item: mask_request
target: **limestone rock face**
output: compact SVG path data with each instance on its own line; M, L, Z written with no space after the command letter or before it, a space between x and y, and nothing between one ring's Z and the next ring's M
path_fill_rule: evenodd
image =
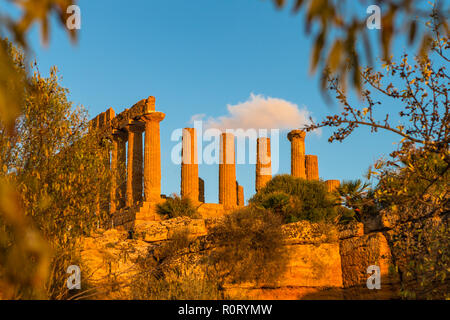
M127 239L129 234L125 231L121 231L113 229L106 231L100 229L90 237L82 239L81 265L82 279L89 279L90 286L99 288L90 299L130 299L130 293L127 285L137 272L137 260L141 257L146 256L152 244L143 241ZM121 287L114 287L115 283L122 283Z
M374 233L366 235L345 239L340 242L340 252L341 256L343 284L345 288L349 288L346 292L346 298L353 299L388 299L396 296L396 291L395 284L398 283L398 279L389 273L389 269L391 262L391 254L389 246L385 236L381 233ZM381 290L369 290L366 285L368 277L370 276L367 272L367 268L372 265L380 266L381 278Z
M206 230L205 221L202 219L191 219L183 217L176 217L178 218L160 221L143 221L135 226L134 238L148 242L154 242L168 240L172 239L174 235L180 232L187 232L191 236L196 237L206 235L207 231Z
M223 205L222 204L208 203L202 203L197 209L198 212L204 220L205 219L218 218L223 216L224 215L226 211Z
M364 235L364 225L361 223L357 222L353 222L338 227L339 237L340 240L346 239L354 237L359 237Z
M227 286L227 293L232 299L236 299L244 297L251 299L280 299L293 300L305 298L306 299L342 299L342 275L338 243L324 243L320 244L302 244L286 245L290 259L285 273L277 283L271 284L267 284L263 287L249 283L232 286Z
M391 263L391 253L385 237L381 232L365 234L361 223L353 223L337 228L331 225L310 223L305 221L283 225L286 248L289 254L289 259L286 272L274 283L260 285L253 283L245 283L237 285L225 284L225 291L229 298L252 299L387 299L397 297L397 278L389 274L389 267ZM82 255L83 263L92 275L90 281L95 285L104 286L114 279L126 284L135 275L137 262L140 258L150 255L164 243L168 243L181 233L186 233L191 240L189 245L177 261L187 270L198 270L194 273L203 272L199 263L209 251L214 249L214 238L208 236L208 230L224 217L223 214L206 219L193 219L182 217L161 221L135 220L133 232L112 229L107 231L100 229L93 235L82 240ZM369 276L366 268L371 265L378 265L381 270L381 290L369 290L365 284ZM103 295L99 293L95 298L104 299L131 299L127 287L122 287ZM204 210L213 210L206 204Z
M337 230L327 229L324 230L323 226L317 224L313 224L307 221L298 221L300 222L290 223L283 226L283 232L285 237L288 244L315 244L333 241L337 241Z
M300 245L288 245L287 248L291 258L288 265L288 269L279 284L280 287L342 287L342 278L341 263L338 243L324 243L317 245L310 244Z

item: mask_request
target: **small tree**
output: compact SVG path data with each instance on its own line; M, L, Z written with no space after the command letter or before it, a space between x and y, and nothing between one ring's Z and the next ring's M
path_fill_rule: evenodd
M448 80L449 76L444 63L450 61L445 52L450 48L449 37L439 33L442 23L432 14L428 25L434 35L430 45L435 61L429 55L417 56L415 64L410 64L407 54L403 55L401 62L386 62L384 72L374 71L371 67L361 71L365 87L362 94L364 106L358 107L352 105L341 85L338 77L328 77L329 89L335 92L337 100L344 106L344 111L339 115L327 116L325 120L317 124L309 125L306 129L310 131L322 127L333 127L337 128L328 141L342 141L352 133L357 127L364 126L369 127L374 132L385 130L396 134L401 138L398 149L391 153L391 159L377 162L375 166L375 171L370 170L369 175L380 175L384 169L391 170L402 167L421 178L426 191L435 184L445 184L444 178L450 168L450 156L449 151L450 133L449 129L450 119L450 103L448 97ZM392 121L393 115L388 110L382 118L377 118L381 102L373 98L371 89L399 103L402 107L398 114L400 118L400 124L393 126ZM430 202L436 202L442 208L448 200L448 190L441 189L442 193L432 194L413 194L423 199L416 199ZM443 165L424 174L416 166L422 158L431 158L435 161L442 161ZM396 189L396 195L407 194L409 187L407 178L403 184ZM404 85L401 89L394 86L395 79ZM380 195L386 190L378 189L376 195Z
M283 235L281 227L281 218L270 211L253 206L249 206L225 216L223 220L212 230L212 236L215 246L209 258L211 277L218 279L223 283L232 283L253 282L270 284L280 278L283 274L287 265L288 257L283 241Z
M450 79L446 66L450 60L447 54L450 44L448 33L441 34L443 23L433 11L427 24L434 38L428 40L432 53L420 55L415 58L415 63L411 64L406 53L399 62L387 61L384 65L384 71L375 71L372 67L359 71L363 80L362 106L355 106L350 102L339 77L328 76L329 89L336 93L336 98L343 106L343 113L329 116L322 122L308 126L307 131L327 126L337 128L328 141L342 141L361 126L369 127L373 133L384 129L400 137L399 148L390 154L390 158L377 161L369 171L368 177L374 176L378 177L378 182L371 199L381 211L396 222L388 236L397 270L400 276L404 296L415 298L439 298L448 297L449 260L448 247L449 232L448 221L450 195L448 186L450 163L449 145L450 139L450 101L448 95L448 79ZM387 111L383 117L378 117L382 103L374 98L371 90L393 100L400 108L398 125L393 125L392 113ZM400 83L403 87L397 88L393 83Z
M192 239L189 239L189 233L186 229L175 233L167 243L164 243L150 251L147 256L138 260L137 265L137 272L131 280L131 294L133 299L156 300L201 300L224 299L223 292L219 290L219 285L214 278L209 278L202 263L201 259L190 259L186 254L189 250Z
M252 197L249 202L254 205L269 209L282 216L284 222L292 222L300 220L307 220L315 222L327 220L332 220L337 216L336 199L327 190L325 184L321 181L311 181L286 175L278 175L268 182L265 187Z
M172 218L185 216L186 217L195 218L199 217L197 210L194 206L189 198L181 198L178 194L173 194L167 198L165 202L159 203L156 208L158 214L166 218Z
M361 222L363 217L364 216L376 214L378 209L373 198L373 190L369 188L369 183L364 183L359 179L352 181L345 181L334 191L340 200L342 205L352 210L345 210L341 211L343 215L340 220L343 221L355 220Z
M22 106L22 113L15 122L14 135L9 134L7 127L0 125L1 180L16 187L18 206L33 223L48 243L52 253L50 257L51 267L45 288L45 297L56 299L66 298L69 293L64 284L67 278L66 269L70 264L79 264L80 259L76 241L82 236L88 234L107 213L107 197L109 193L109 145L107 140L102 141L98 133L88 131L88 116L86 110L81 107L74 107L67 99L68 90L60 86L56 68L52 68L49 78L43 77L34 67L34 74L26 77L27 85ZM2 242L5 255L9 255L20 240L14 238L12 224L0 219L0 232L5 231L4 236L11 241ZM19 285L16 289L17 297L31 298L36 296L36 292L26 290L27 285ZM17 66L26 74L22 56L18 50ZM17 268L9 270L12 277L24 271ZM29 265L34 265L33 261L29 261Z

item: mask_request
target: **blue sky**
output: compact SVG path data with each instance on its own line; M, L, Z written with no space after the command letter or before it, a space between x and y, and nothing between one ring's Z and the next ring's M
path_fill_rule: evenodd
M58 66L63 85L69 89L71 102L85 106L92 117L112 106L117 114L142 99L152 95L156 97L156 109L167 114L161 125L162 164L162 193L180 192L180 168L170 161L171 148L177 143L170 141L171 131L190 125L189 120L195 113L215 117L227 115L227 105L246 101L252 93L286 100L310 111L315 119L320 119L326 114L339 111L338 105L328 106L322 98L318 83L318 77L309 75L309 60L311 41L304 33L302 15L292 15L289 9L276 10L272 1L246 0L207 0L123 1L81 0L82 26L77 44L73 46L64 32L53 24L50 44L47 49L41 45L37 30L29 34L34 56L43 74L54 65ZM365 129L360 129L343 143L327 143L330 130L324 129L321 135L308 135L306 141L306 153L319 155L319 175L324 179L359 179L374 161L393 150L396 138L389 134L371 134ZM207 202L218 202L218 166L200 165L200 175L205 181ZM246 200L254 194L255 165L240 165L237 169L237 180L244 186ZM280 134L280 173L290 173L290 144L286 138L287 130ZM386 108L393 107L386 102Z

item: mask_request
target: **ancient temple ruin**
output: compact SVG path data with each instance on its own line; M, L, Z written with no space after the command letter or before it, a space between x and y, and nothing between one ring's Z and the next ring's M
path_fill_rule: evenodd
M109 212L116 215L118 219L117 223L123 223L128 221L122 213L127 212L131 219L158 219L154 209L156 204L165 200L161 193L161 157L160 122L165 119L165 114L155 109L155 97L151 96L140 101L131 107L116 115L112 108L96 116L90 123L91 130L98 130L112 141L112 150L110 156L110 168L114 174L111 183ZM222 133L220 137L219 188L219 204L205 203L205 181L199 177L197 139L197 133L195 128L184 128L182 134L181 173L180 193L182 198L189 198L204 217L219 216L230 210L240 206L244 206L244 189L238 182L236 178L235 151L235 136L230 133ZM309 180L319 180L318 157L314 155L305 155L305 132L301 130L293 130L286 136L291 143L291 175L297 177ZM255 185L256 192L260 191L272 178L271 161L271 138L261 137L257 139ZM327 180L326 184L328 191L333 192L341 183L337 180Z

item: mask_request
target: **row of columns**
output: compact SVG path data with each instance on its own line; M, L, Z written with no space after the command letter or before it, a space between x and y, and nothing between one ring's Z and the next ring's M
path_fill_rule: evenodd
M182 154L181 177L181 196L184 198L189 198L193 201L200 201L199 190L202 184L203 180L199 181L198 167L197 138L197 134L195 128L184 128L182 136ZM204 190L204 184L203 187Z
M291 143L291 176L297 177L309 180L319 180L319 176L318 159L317 155L305 155L305 139L306 133L302 130L293 130L288 133L288 138ZM326 180L325 183L328 192L332 192L336 190L340 185L340 180Z
M161 187L160 136L159 124L164 118L164 114L160 112L153 112L142 117L140 121L131 122L126 128L126 138L122 132L117 133L113 142L113 147L111 167L119 172L118 176L123 176L122 172L116 165L124 162L126 140L128 141L127 176L125 188L117 185L117 180L113 179L113 189L118 190L111 193L111 199L120 201L111 201L113 209L123 205L123 195L126 194L126 205L130 206L142 200L142 181L144 181L144 193L145 201L160 199ZM238 184L236 180L235 153L234 135L230 133L222 133L220 141L219 186L219 203L228 208L243 205L244 201L243 187ZM195 128L184 128L182 138L181 193L182 198L189 198L195 202L200 201L204 202L204 181L199 178L198 167L197 135ZM291 143L291 175L310 180L319 180L318 165L318 158L314 155L305 155L305 132L301 130L294 130L288 133L288 138ZM255 188L257 192L263 188L272 177L271 168L271 157L270 138L262 137L257 139L257 146ZM339 180L327 180L326 184L328 189L332 190L339 186ZM142 134L145 130L144 155L144 171L142 174Z
M234 135L230 133L222 133L220 141L219 162L219 203L224 205L225 208L233 207L237 205L237 190L236 177L235 154L235 150Z
M110 208L112 212L125 206L131 206L143 200L148 201L159 201L161 192L160 122L166 117L164 113L154 111L154 105L152 111L142 116L137 120L130 121L122 130L116 130L113 134L113 143L110 166L114 173L111 184L110 203ZM227 208L244 205L244 194L243 187L236 182L235 151L234 135L230 133L222 133L220 139L219 188L219 202ZM183 128L182 145L181 187L181 196L197 202L204 202L204 181L199 178L198 167L197 134L194 128ZM292 130L287 136L291 144L291 175L309 180L319 180L318 159L316 155L305 155L305 132L301 130ZM272 178L270 137L259 137L257 141L255 184L256 193L260 191ZM331 192L341 184L338 180L326 180L327 189ZM142 135L145 131L145 138L144 142ZM126 176L126 180L122 180Z
M293 130L288 133L288 138L291 143L291 176L297 177L309 180L319 180L318 159L317 155L305 155L305 139L306 133L302 130Z
M234 135L230 133L222 133L220 138L219 189L219 203L227 207L232 207L243 203L243 187L238 185L236 181L235 152L235 148ZM181 179L181 193L182 197L188 197L195 201L199 199L199 184L197 154L197 136L194 128L185 128L183 131L182 154ZM305 139L306 133L301 130L294 130L288 133L288 138L291 143L291 176L298 177L309 180L319 180L318 159L317 155L305 155ZM257 193L272 179L271 164L271 155L270 138L260 136L257 140L256 170L255 177L255 187ZM327 188L331 190L336 188L337 180L331 180L326 182Z
M234 135L230 133L222 133L220 137L219 172L219 202L226 208L230 208L244 205L244 191L243 186L239 185L236 180L235 151L235 142ZM204 202L204 181L198 177L197 144L197 135L195 128L183 128L182 144L181 183L181 197L188 198L195 202L197 201ZM259 190L271 179L271 163L270 142L270 138L258 138L257 143L256 185L256 189Z
M154 111L128 123L123 130L116 130L113 134L111 161L110 165L113 175L111 183L110 204L110 208L111 212L126 206L130 207L143 200L148 201L159 201L161 192L161 166L160 143L160 123L165 117L164 113ZM145 141L143 141L142 133L145 133Z

